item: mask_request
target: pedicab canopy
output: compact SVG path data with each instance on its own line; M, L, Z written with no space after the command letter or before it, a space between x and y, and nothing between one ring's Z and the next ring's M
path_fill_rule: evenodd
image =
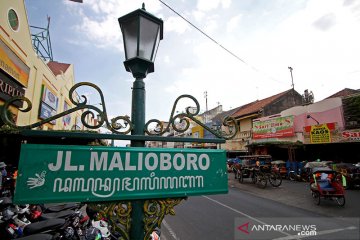
M227 192L227 173L225 161L226 157L225 150L203 149L134 148L86 146L51 145L39 144L22 144L19 165L19 174L17 180L14 201L16 203L80 202L124 200L153 198L184 197L191 195L216 194Z
M318 167L328 167L328 163L329 165L330 161L323 161L319 162L315 161L316 162L307 162L304 167L306 168L310 168L312 169Z
M271 164L277 165L281 164L285 164L286 162L282 160L274 160L276 161L272 161Z

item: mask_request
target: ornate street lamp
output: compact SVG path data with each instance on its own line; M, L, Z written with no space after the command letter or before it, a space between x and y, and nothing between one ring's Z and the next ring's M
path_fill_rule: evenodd
M142 8L134 11L118 19L122 33L126 60L124 64L127 71L132 73L135 78L145 78L148 73L154 72L154 62L159 44L159 43L163 38L163 21L160 19L147 12L143 2Z
M125 56L125 60L124 64L127 71L132 73L135 80L133 83L132 98L132 104L131 121L134 127L131 132L131 135L145 136L145 84L143 80L147 75L149 73L154 72L154 62L160 40L163 38L163 21L145 11L145 5L143 4L141 9L136 10L118 19L123 37ZM132 203L130 239L135 240L144 239L144 200L134 200ZM131 147L145 147L145 140L131 140Z

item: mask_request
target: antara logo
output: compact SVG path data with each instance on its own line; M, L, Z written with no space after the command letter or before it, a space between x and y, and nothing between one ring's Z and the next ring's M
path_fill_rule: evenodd
M249 226L249 222L246 223L241 225L237 228L237 229L247 234L249 234L249 230L248 232Z

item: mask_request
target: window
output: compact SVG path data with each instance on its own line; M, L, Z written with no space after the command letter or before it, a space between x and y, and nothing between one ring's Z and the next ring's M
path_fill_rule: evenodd
M18 16L14 9L10 9L8 13L8 20L11 27L14 31L17 31L19 27L19 21Z

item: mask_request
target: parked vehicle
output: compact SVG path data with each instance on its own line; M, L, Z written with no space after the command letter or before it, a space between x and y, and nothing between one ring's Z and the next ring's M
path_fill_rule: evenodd
M345 188L360 188L360 167L357 167L356 165L349 163L339 163L333 165L333 169L339 173L346 178L346 184Z
M272 171L276 172L280 174L282 178L286 178L287 175L286 162L282 160L276 160L271 162L272 166Z
M303 179L305 181L311 181L311 180L313 176L313 169L315 168L319 168L323 167L332 169L330 168L332 162L330 161L314 161L312 162L307 162L304 167L302 171L302 174L301 179Z
M241 159L242 163L237 170L237 177L240 183L244 182L244 178L250 178L252 182L256 184L259 188L266 188L268 180L272 186L277 187L281 185L282 181L281 175L279 173L272 171L271 162L272 159L270 155L250 155L248 156L242 156Z
M315 204L320 205L321 199L331 199L336 201L339 206L345 206L345 200L344 189L341 181L339 177L337 177L337 172L333 170L328 167L316 167L312 169L312 177L310 181L310 189L312 193L312 197Z
M235 175L235 180L237 176L236 172L237 174L237 168L239 168L239 164L241 164L241 160L238 158L233 158L231 159L227 159L227 171L229 172L233 172Z

